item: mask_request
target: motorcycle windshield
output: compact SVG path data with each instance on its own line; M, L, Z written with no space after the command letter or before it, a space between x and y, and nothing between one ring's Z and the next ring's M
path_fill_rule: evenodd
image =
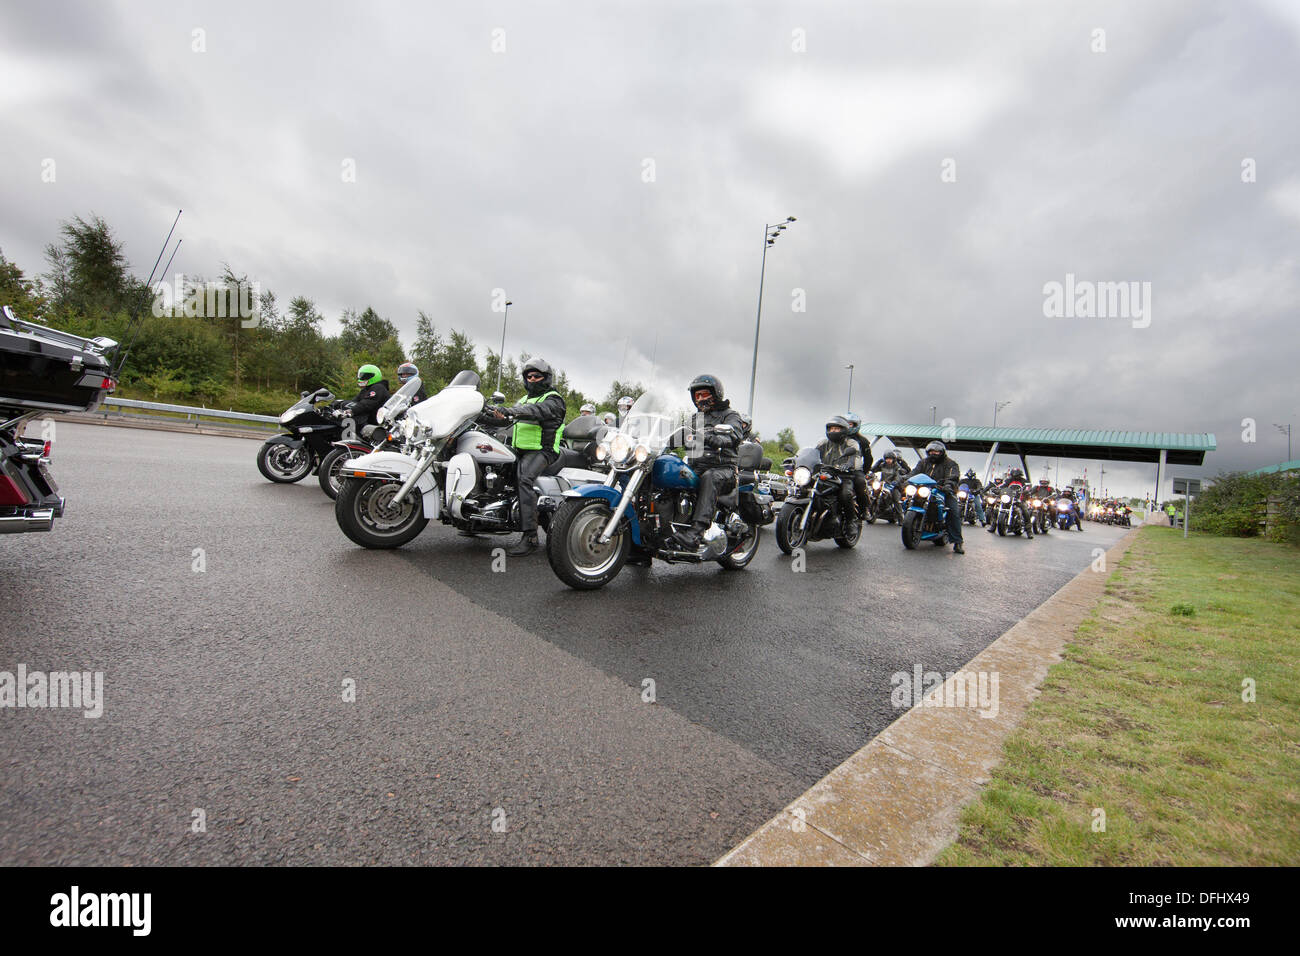
M468 384L468 378L458 385L462 375L477 377L470 373L461 373L446 387L436 394L414 406L409 413L422 425L430 429L431 437L438 439L444 438L456 431L461 425L481 412L484 405L483 396L474 385Z
M803 467L807 468L811 471L816 471L820 466L822 462L820 449L815 446L806 446L798 450L796 455L795 462L796 467Z
M422 384L419 376L413 376L395 393L391 395L376 415L376 421L380 423L391 422L409 407Z
M632 448L641 443L649 449L651 456L657 456L669 447L675 433L690 420L682 406L657 390L646 391L636 400L621 424L620 433L626 435Z

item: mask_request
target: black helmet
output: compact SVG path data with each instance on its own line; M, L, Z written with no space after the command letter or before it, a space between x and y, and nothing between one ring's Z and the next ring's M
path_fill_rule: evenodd
M415 364L407 362L399 365L396 371L397 377L401 383L405 383L408 379L419 375L419 369Z
M939 461L946 457L947 452L946 447L941 441L935 440L927 444L925 451L925 457L931 461Z
M700 374L695 377L688 386L688 393L697 410L702 412L708 410L724 400L724 391L722 383L716 376L709 374ZM695 401L695 393L701 389L708 389L713 397L702 404Z
M862 422L861 416L850 412L844 416L849 425L849 436L858 436L860 426Z
M1007 481L1024 482L1024 473L1018 468L1013 468L1008 472Z
M884 460L894 459L892 460L902 461L901 454L897 448L890 448L883 456Z
M524 365L521 373L524 378L526 391L530 397L540 396L551 389L553 377L552 367L542 358L530 358ZM540 382L529 382L527 377L530 372L540 373L543 377Z
M974 469L970 467L963 477L969 478L973 478L977 477Z
M829 440L834 441L839 441L849 436L852 426L845 416L841 415L835 415L828 419L825 425L826 435ZM840 434L832 435L832 429L838 430Z

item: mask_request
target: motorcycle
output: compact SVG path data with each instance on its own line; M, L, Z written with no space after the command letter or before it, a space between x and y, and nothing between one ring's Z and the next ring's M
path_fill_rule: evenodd
M852 474L823 464L820 450L815 446L807 446L799 450L794 458L787 460L787 471L791 478L792 490L781 506L775 529L777 543L784 554L791 554L795 549L804 547L808 542L833 538L840 548L854 548L861 536L861 523L841 513L840 501L841 487L852 480Z
M901 530L903 545L909 550L916 549L923 540L931 540L938 546L948 543L947 520L948 506L940 485L927 475L918 474L909 477L903 493L905 509Z
M868 484L869 506L868 513L864 518L867 524L873 524L881 516L889 523L901 523L902 518L900 502L894 496L896 484L877 475Z
M1032 534L1032 529L1026 522L1025 513L1027 509L1022 502L1023 486L1013 482L1004 489L998 500L995 526L999 536L1004 536L1008 533L1018 536L1024 533Z
M462 370L443 390L412 407L411 403L422 382L414 376L375 414L380 427L395 423L389 434L400 450L381 449L351 460L341 470L341 486L335 502L336 519L345 535L359 546L375 549L397 548L415 538L433 518L468 534L509 534L521 531L517 484L517 457L512 449L476 425L485 408L477 373ZM539 524L548 531L561 496L580 483L605 481L605 473L565 466L563 457L537 479ZM582 419L576 419L565 430L570 433Z
M1070 499L1062 496L1057 498L1055 504L1055 516L1058 530L1069 531L1072 526L1081 530L1078 511L1074 502Z
M612 581L629 562L647 566L655 559L676 563L716 562L728 569L742 569L751 562L759 547L761 528L774 520L771 495L758 490L758 472L772 467L756 441L740 443L736 487L718 497L716 513L697 550L684 550L675 535L690 527L700 478L688 462L670 451L675 448L702 448L709 431L693 434L686 415L653 389L640 396L616 429L599 440L596 455L612 469L604 483L586 485L566 491L553 518L547 540L547 555L553 571L567 585L576 589L597 589ZM730 424L710 428L718 434L731 434Z
M0 534L51 531L54 519L63 516L65 502L49 470L52 442L23 436L27 423L54 413L94 411L116 386L122 359L117 356L118 343L102 336L90 339L19 319L9 305L0 310ZM110 363L119 360L115 370Z
M969 525L973 525L977 523L979 515L975 505L975 493L971 491L967 483L961 483L958 488L957 497L962 507L962 520Z
M1035 534L1047 534L1051 524L1051 503L1052 499L1031 494L1027 503L1030 515L1030 526Z
M264 443L257 456L257 465L264 477L275 483L293 483L301 480L317 468L333 448L333 443L341 439L352 440L356 438L354 423L331 392L323 387L313 392L303 391L299 401L280 415L279 422L290 434L277 435Z

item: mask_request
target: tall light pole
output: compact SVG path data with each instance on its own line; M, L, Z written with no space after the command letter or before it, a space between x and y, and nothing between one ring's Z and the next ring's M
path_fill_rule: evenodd
M996 427L996 421L998 413L1012 402L1009 401L995 401L993 420L993 427Z
M755 337L748 408L748 414L752 420L756 377L757 355L761 322L761 311L765 270L765 261L767 248L773 245L781 232L787 228L787 224L795 222L795 217L789 215L783 223L777 224L764 224L764 237L763 254L760 275L760 285L756 323Z
M851 412L852 410L852 389L853 373L855 366L854 364L849 364L844 367L850 372L848 390L848 399L846 411Z
M1292 460L1291 451L1291 424L1289 423L1285 425L1274 423L1276 428L1287 436L1288 447L1287 458L1288 462Z
M513 303L508 300L505 304L501 349L499 353L498 372L497 382L495 391L500 394L500 388L502 372L504 364L504 348L508 315L508 309Z
M932 425L936 425L937 413L937 406L933 405L929 407L931 407L932 413Z

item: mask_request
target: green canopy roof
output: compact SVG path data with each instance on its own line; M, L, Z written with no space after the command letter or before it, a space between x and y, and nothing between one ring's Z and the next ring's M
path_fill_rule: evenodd
M940 425L863 423L860 428L862 434L886 437L896 444L906 444L918 450L931 440L939 439L952 451L988 451L996 441L1000 453L1030 456L1148 462L1158 462L1162 450L1166 452L1168 464L1202 465L1206 453L1217 448L1215 436L1209 433L1182 433L978 426L956 426L950 429Z

